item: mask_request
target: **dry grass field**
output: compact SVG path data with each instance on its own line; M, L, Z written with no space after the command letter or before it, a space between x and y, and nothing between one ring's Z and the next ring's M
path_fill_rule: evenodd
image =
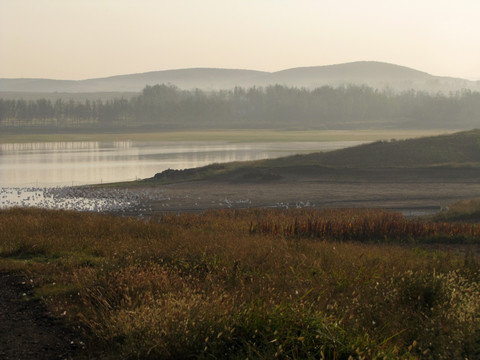
M13 209L0 211L0 270L27 275L35 284L34 296L45 302L51 312L71 327L79 328L86 342L86 350L77 354L77 358L170 359L204 358L259 359L281 358L289 359L476 359L480 353L480 258L478 254L479 225L470 223L455 224L406 219L395 213L377 210L260 210L225 210L164 215L145 220L84 213L27 209Z

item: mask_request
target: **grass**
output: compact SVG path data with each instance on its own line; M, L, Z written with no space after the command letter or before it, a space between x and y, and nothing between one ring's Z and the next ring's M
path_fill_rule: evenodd
M433 218L437 221L453 221L476 222L480 221L480 198L459 201L453 204L444 209L441 213L438 214Z
M480 160L480 130L472 130L451 134L403 140L379 141L372 143L330 152L296 155L289 158L268 160L264 164L272 167L281 166L285 163L292 163L298 166L319 166L365 169L372 168L406 168L423 167L444 166L453 167L457 166L478 167Z
M401 245L388 229L407 223L400 215L359 210L323 211L270 210L214 211L196 214L164 215L147 221L83 213L29 209L0 210L0 269L19 272L34 279L37 297L43 298L51 311L72 325L80 327L86 338L87 351L77 357L116 359L180 359L193 358L270 359L276 357L286 359L474 359L480 351L480 257L474 248L466 252L417 245L429 239L421 232L408 234L410 245ZM285 230L329 219L328 227L337 231L337 235ZM346 240L349 226L361 223L378 227L375 238L366 233L361 238ZM460 226L446 236L462 235ZM433 223L418 223L425 227L438 226Z
M348 130L327 130L323 131L315 130L280 131L264 129L252 130L226 130L218 129L212 130L166 131L162 132L138 133L64 133L57 134L17 133L6 133L0 134L0 143L48 142L67 141L103 141L107 142L132 140L133 141L218 141L241 142L290 142L313 141L374 141L394 138L401 139L414 137L434 135L442 133L448 133L452 131L438 130L360 130L356 131Z
M401 214L377 209L370 210L342 209L317 211L310 209L294 211L274 211L251 223L250 232L255 233L328 239L339 241L353 241L409 243L425 244L430 243L468 243L480 245L480 228L477 224L441 222L428 222L412 219L405 219Z

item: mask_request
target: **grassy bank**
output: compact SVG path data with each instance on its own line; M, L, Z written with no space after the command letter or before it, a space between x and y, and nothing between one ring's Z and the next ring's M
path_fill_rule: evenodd
M402 217L391 213L360 211L285 211L264 210L220 211L197 214L169 215L147 221L74 212L12 209L0 211L0 270L21 272L34 280L37 296L43 299L54 313L72 325L80 326L87 340L87 355L91 357L136 359L199 358L280 358L375 359L473 359L480 350L480 256L474 251L460 251L419 247L399 243L420 243L430 237L411 229L404 240L391 234L387 229L407 223ZM330 234L288 231L315 221L329 220L324 227L333 230ZM362 238L340 241L342 233L357 232L359 224L375 229L374 236L366 231ZM457 237L467 230L455 229L447 237Z
M377 181L381 179L388 182L394 182L399 180L412 182L425 181L457 181L461 179L468 182L477 179L480 166L480 131L477 129L458 133L402 140L378 141L332 151L316 152L269 159L221 164L211 164L204 167L180 170L168 170L156 174L152 179L145 179L145 185L201 180L240 182L272 182L295 177L297 182L300 178L319 181L345 181Z
M388 140L393 138L402 139L448 133L453 131L439 130L346 130L332 130L282 131L262 129L250 130L202 130L151 132L144 132L126 133L122 132L114 133L67 133L49 134L27 133L0 133L0 143L50 142L63 141L103 141L108 142L129 140L134 141L219 141L242 142L290 142L313 141L365 141Z

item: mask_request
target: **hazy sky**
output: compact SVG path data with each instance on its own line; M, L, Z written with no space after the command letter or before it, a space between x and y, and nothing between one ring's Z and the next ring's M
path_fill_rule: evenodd
M237 68L276 71L292 67L324 65L363 60L383 61L406 66L438 75L480 79L480 0L187 0L0 0L0 77L24 77L70 79L81 79L160 70L194 67Z

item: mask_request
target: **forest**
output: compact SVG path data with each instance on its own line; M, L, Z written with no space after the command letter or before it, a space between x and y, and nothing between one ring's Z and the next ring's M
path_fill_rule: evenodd
M12 99L0 98L0 128L16 130L33 128L49 131L75 129L79 130L184 129L235 128L308 129L363 129L380 128L403 129L439 128L450 129L468 129L476 127L480 118L480 92L466 90L448 94L432 94L413 90L397 93L387 89L379 90L364 86L348 86L336 88L325 86L312 90L279 85L264 87L253 87L248 89L237 87L231 90L210 91L198 90L182 90L172 85L145 86L141 93L130 98L116 98L108 100L53 100L44 98L36 100Z

